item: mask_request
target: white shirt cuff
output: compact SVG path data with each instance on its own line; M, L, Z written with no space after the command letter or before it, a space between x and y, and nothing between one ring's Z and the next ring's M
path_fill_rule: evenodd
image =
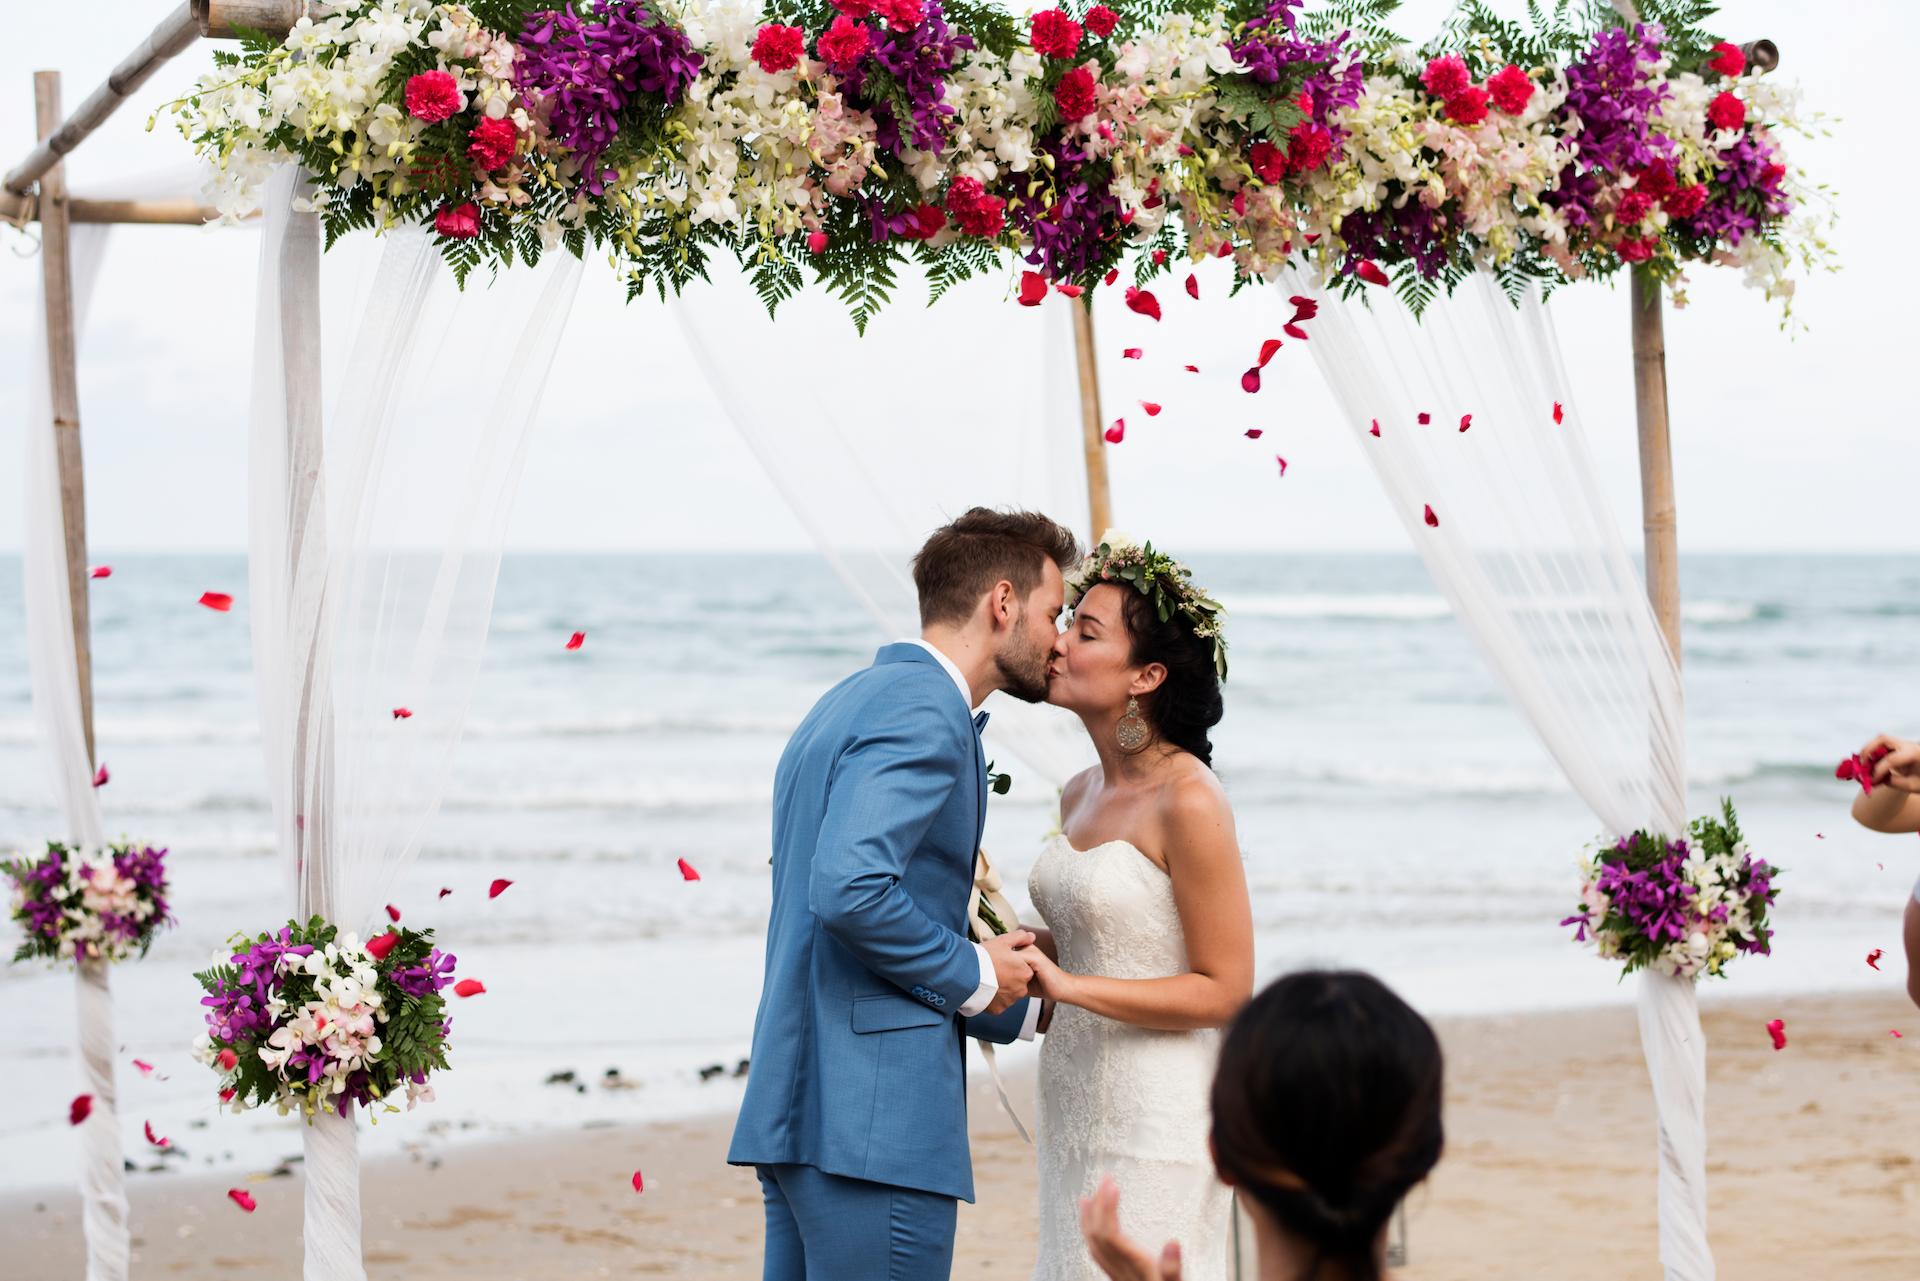
M1037 1033L1037 1026L1043 1013L1044 1001L1041 997L1034 997L1029 1000L1027 1012L1018 1039L1022 1041L1033 1041Z
M980 969L980 984L973 994L958 1010L959 1017L967 1018L985 1011L998 991L997 975L990 955L984 945L974 942Z

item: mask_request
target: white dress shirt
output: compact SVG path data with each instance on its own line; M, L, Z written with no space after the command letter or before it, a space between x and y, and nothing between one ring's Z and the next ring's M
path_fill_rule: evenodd
M975 946L980 968L981 980L975 992L959 1009L958 1013L964 1018L980 1013L988 1007L998 990L997 975L990 955L982 943L975 942ZM900 642L919 646L932 655L953 681L971 718L975 710L970 686L964 674L953 660L932 644L921 638L908 638ZM1042 1000L1035 999L1030 1002L1020 1035L1021 1040L1033 1040L1042 1010Z

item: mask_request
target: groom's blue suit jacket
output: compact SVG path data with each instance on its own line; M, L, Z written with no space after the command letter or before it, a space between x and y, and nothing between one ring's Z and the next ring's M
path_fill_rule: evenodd
M956 1017L981 984L978 954L965 935L974 856L984 825L987 789L979 736L955 683L929 652L902 642L880 649L872 666L847 678L823 696L790 739L776 772L773 814L773 891L762 996L756 1019L748 1084L727 1160L736 1165L804 1164L826 1173L973 1200L973 1183L966 1124L963 1034L1003 1043L1016 1039L1024 1018L1024 1002L999 1016Z

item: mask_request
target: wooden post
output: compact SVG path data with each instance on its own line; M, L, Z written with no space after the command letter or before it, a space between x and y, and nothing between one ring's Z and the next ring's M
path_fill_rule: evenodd
M52 424L32 426L34 430L51 429L55 435L68 573L68 587L80 705L89 765L95 764L89 611L89 570L86 551L84 478L78 403L75 320L72 291L69 213L63 166L57 163L44 172L39 185L41 240ZM34 74L35 102L39 136L46 139L61 121L61 76L56 70Z
M1681 654L1680 597L1676 509L1670 442L1664 346L1662 285L1645 265L1634 266L1631 277L1632 342L1642 496L1646 587L1657 619L1678 666Z
M1092 322L1090 307L1074 299L1073 312L1074 334L1080 396L1084 458L1088 491L1090 526L1090 545L1095 545L1112 523L1111 496L1107 469Z

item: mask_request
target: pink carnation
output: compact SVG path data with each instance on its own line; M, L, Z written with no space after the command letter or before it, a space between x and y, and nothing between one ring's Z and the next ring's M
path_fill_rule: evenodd
M456 80L451 74L443 71L432 71L414 75L406 82L404 98L408 112L416 118L428 123L444 121L462 109L465 105Z
M872 11L885 20L889 28L896 31L906 31L918 27L924 16L924 0L874 0Z
M1723 91L1717 95L1709 105L1707 113L1708 120L1716 129L1725 130L1739 129L1746 120L1746 105L1736 96L1730 92Z
M1082 27L1069 18L1063 10L1053 9L1036 13L1031 16L1031 44L1035 51L1045 56L1061 59L1072 58L1082 38Z
M470 131L468 153L482 171L491 172L504 166L512 160L517 146L518 132L511 120L486 117Z
M804 33L799 27L768 23L757 31L751 49L751 57L766 73L775 74L796 66L804 52Z
M1488 79L1486 86L1496 107L1507 115L1519 115L1524 111L1535 90L1533 82L1522 69L1515 65L1509 64Z
M435 214L435 229L441 235L450 239L467 239L477 237L480 231L479 208L473 203L469 202L456 206L444 206Z
M1476 86L1469 87L1446 101L1445 108L1448 117L1463 125L1477 125L1485 120L1488 113L1489 95L1486 89Z
M841 70L851 69L866 55L871 46L870 34L867 29L844 14L835 18L828 30L820 35L816 46L819 56L832 67Z
M1063 121L1077 121L1092 113L1096 106L1095 83L1091 71L1085 66L1078 66L1066 73L1054 87L1054 96Z
M1444 100L1450 100L1458 96L1471 86L1471 77L1462 58L1458 55L1448 55L1430 61L1422 78L1422 82L1432 94Z
M1096 4L1087 11L1084 17L1086 30L1090 32L1097 38L1103 39L1110 35L1117 25L1118 17L1117 13L1103 5Z

